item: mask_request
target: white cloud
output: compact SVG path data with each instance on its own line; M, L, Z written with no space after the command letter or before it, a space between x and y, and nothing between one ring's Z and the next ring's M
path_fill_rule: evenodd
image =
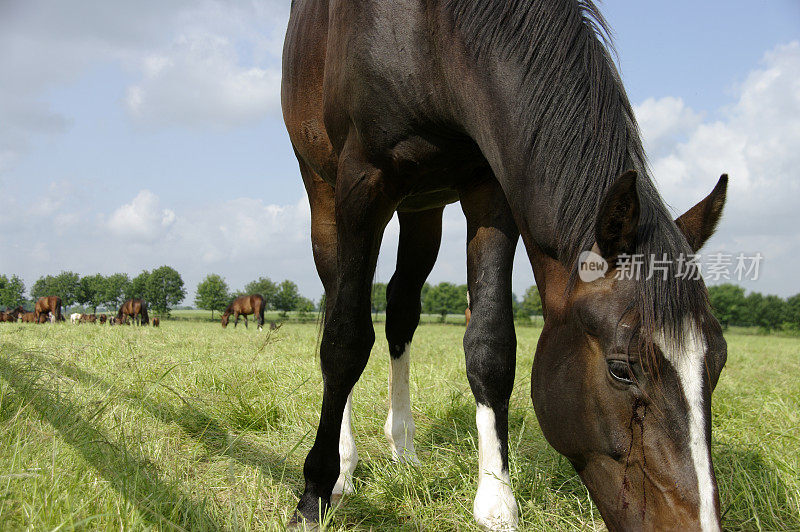
M215 125L232 126L254 122L279 109L280 75L278 68L262 68L242 65L233 42L226 38L209 34L179 37L165 53L145 57L140 64L144 77L140 83L128 88L125 100L126 109L136 121L152 125L211 126Z
M728 199L723 220L709 250L732 252L763 252L765 269L760 285L753 285L753 289L787 294L797 292L800 286L788 264L800 258L788 259L800 246L796 229L798 221L797 199L800 195L800 183L797 170L800 166L800 78L800 43L793 42L766 53L760 67L752 71L738 88L738 99L734 104L721 110L720 119L708 122L697 121L699 115L674 98L648 100L636 109L651 156L653 174L663 196L680 213L698 201L710 191L719 175L727 172L730 176Z
M62 134L71 124L73 119L52 109L45 96L47 91L78 79L88 70L99 65L112 64L133 72L139 79L119 99L139 122L153 125L178 124L192 127L213 124L241 124L262 118L267 110L277 108L280 50L290 3L279 0L254 3L232 3L225 0L109 2L66 3L55 0L27 0L23 2L0 2L0 106L0 175L8 173L25 153L37 134Z
M148 190L142 190L130 203L123 205L114 211L108 221L108 228L114 235L134 241L144 242L153 241L164 235L176 221L176 215L172 210L160 208L159 198Z
M659 99L649 98L634 108L642 132L646 150L651 158L662 156L661 151L685 139L686 135L700 124L702 120L702 116L686 106L682 99L673 97L666 97Z
M310 229L310 212L307 199L303 197L294 204L285 205L265 204L262 200L253 198L240 198L193 209L182 214L172 236L174 246L187 252L207 265L227 264L251 261L255 264L263 264L267 262L292 260L292 253L299 252L302 256L306 247L310 251L309 233Z

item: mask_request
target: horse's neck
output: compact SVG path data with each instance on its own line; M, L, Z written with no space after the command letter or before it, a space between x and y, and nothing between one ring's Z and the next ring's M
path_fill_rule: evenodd
M560 64L557 54L545 52L542 43L519 44L514 52L503 51L501 41L484 40L483 44L470 43L458 28L448 28L454 34L442 36L452 42L463 41L463 46L444 47L446 78L461 80L451 88L456 102L452 117L478 145L505 193L526 245L536 244L548 255L564 259L564 250L581 245L594 221L591 211L612 181L627 169L644 170L643 156L627 99L610 62L605 65L595 46L578 45L576 64ZM551 30L540 27L530 38L541 38ZM524 56L529 52L538 55L531 61ZM581 63L594 65L592 69L580 68Z

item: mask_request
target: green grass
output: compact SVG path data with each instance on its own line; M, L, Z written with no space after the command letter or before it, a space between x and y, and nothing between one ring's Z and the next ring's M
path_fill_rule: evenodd
M318 336L315 324L288 323L272 333L220 327L217 322L167 321L159 328L4 324L0 329L0 530L69 530L76 529L281 530L302 489L302 462L311 445L318 418L321 384L315 349ZM464 327L431 324L420 327L414 346L411 383L420 467L393 464L382 431L387 402L388 351L380 339L354 394L354 430L361 460L355 474L356 492L333 514L331 529L474 530L471 511L477 476L477 438L474 422L474 404L465 375L461 339ZM800 339L730 333L728 363L714 397L714 459L720 487L725 529L800 530ZM520 326L516 381L510 413L511 470L524 530L603 529L601 518L571 466L548 446L539 430L529 397L530 367L540 328ZM383 335L382 324L375 325L378 339Z

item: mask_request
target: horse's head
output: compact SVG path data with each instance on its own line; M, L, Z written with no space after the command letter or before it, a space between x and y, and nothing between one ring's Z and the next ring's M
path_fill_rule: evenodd
M595 257L600 266L570 283L570 272L554 259L538 257L546 320L537 348L532 377L532 398L544 435L556 450L568 457L588 488L609 529L718 529L720 517L717 488L710 453L710 397L728 355L719 324L708 311L703 281L681 284L673 291L660 292L644 305L667 305L661 298L674 296L682 290L697 290L704 312L676 317L678 323L648 331L640 307L645 279L621 277L621 257L635 252L640 211L635 172L620 177L603 198L595 227ZM712 193L675 222L694 252L712 235L724 204L727 179L724 175Z
M225 328L227 327L229 318L229 314L227 312L222 315L221 320L222 327Z

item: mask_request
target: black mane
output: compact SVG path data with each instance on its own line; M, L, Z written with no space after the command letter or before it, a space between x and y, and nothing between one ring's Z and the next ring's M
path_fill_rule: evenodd
M636 306L643 330L649 339L658 330L676 344L680 344L687 320L698 325L708 311L707 295L701 280L675 279L677 257L693 253L678 229L649 176L649 170L633 111L612 58L613 47L608 26L592 0L448 0L447 4L454 26L462 35L468 50L478 64L488 69L497 61L519 65L523 85L515 109L520 115L531 172L530 179L537 180L537 188L550 194L558 212L555 224L556 257L576 276L578 255L593 246L595 221L604 192L626 170L635 169L639 175L637 186L641 207L636 253L661 258L665 255L671 264L666 281L661 273L637 284ZM649 270L646 259L641 275L648 278Z

